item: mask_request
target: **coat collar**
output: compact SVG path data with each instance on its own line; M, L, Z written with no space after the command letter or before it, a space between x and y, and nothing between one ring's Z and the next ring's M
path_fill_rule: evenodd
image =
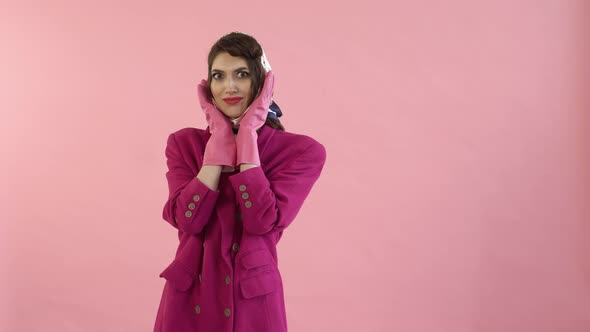
M276 132L277 130L267 125L263 125L258 131L258 142L259 154L262 162L263 158L262 157L271 139Z

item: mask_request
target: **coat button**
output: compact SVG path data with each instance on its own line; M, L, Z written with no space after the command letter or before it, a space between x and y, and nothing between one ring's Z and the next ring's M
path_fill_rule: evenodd
M195 308L195 310L196 314L200 314L201 310L200 306L198 304Z
M249 194L246 192L244 192L241 197L244 199L248 199L249 198Z
M234 252L238 251L239 247L239 244L237 243L233 243L232 248L232 249Z
M246 186L244 185L240 185L239 188L240 192L241 190L242 192L246 190Z
M185 212L185 216L188 218L190 218L192 216L192 212L188 210Z
M193 201L198 202L200 198L201 197L197 194L193 196Z
M191 209L192 210L196 207L194 203L191 202L188 206L190 210Z
M248 208L250 208L252 205L251 201L246 201L245 203L245 207Z
M229 317L231 313L230 309L229 308L225 308L224 313L226 317Z
M230 284L230 282L231 280L229 275L228 274L225 278L225 280L226 284Z

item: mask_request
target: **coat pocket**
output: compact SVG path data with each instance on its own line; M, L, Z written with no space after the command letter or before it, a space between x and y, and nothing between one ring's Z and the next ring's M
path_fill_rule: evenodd
M269 251L265 249L258 249L251 252L244 254L241 258L241 264L248 270L260 267L266 265L274 265L275 263L273 258Z
M164 278L171 283L174 288L179 291L185 292L189 290L193 284L196 278L196 276L185 267L179 260L175 259L159 276Z
M277 274L277 271L272 270L261 273L252 277L249 277L240 281L240 287L242 295L245 299L249 299L255 297L271 293L277 289L279 282Z

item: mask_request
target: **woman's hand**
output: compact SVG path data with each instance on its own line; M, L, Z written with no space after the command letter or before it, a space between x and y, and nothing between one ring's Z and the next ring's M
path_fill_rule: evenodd
M240 130L244 128L255 131L264 125L268 114L270 105L272 102L272 96L274 88L274 73L270 70L266 75L261 91L257 98L251 103L240 122L239 126Z
M245 164L249 164L260 165L259 155L257 143L257 130L263 126L266 120L272 100L272 96L274 87L274 75L272 71L268 71L265 78L262 89L258 97L252 103L246 111L240 122L238 133L236 138L237 150L237 156L236 165Z
M198 87L198 93L200 105L205 114L206 120L209 126L209 131L211 134L204 151L203 165L224 165L224 171L233 170L236 163L236 141L232 129L232 125L228 118L212 103L208 89L206 80L202 80Z

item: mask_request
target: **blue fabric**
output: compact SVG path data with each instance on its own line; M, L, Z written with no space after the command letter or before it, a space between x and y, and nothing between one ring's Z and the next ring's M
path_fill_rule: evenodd
M282 112L281 110L274 100L273 100L270 106L269 107L269 111L267 117L267 118L271 118L276 120L280 122L278 118L282 116Z

